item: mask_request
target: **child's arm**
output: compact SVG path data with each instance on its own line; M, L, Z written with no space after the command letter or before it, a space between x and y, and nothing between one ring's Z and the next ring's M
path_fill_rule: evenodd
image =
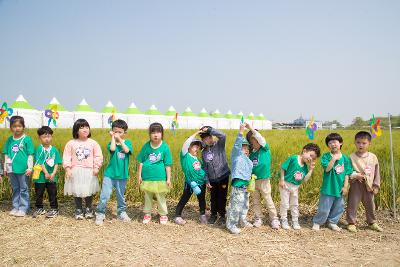
M197 134L201 133L203 131L198 131L196 132L185 141L182 147L181 152L184 156L185 155L188 153L188 149L189 149L191 143Z
M50 176L49 180L53 182L54 180L54 178L58 170L59 166L58 164L55 164L53 172L50 174Z
M96 176L97 176L101 167L103 161L103 157L102 152L100 146L97 142L95 142L93 150L93 175Z
M140 163L138 167L137 177L138 183L139 186L142 182L142 175L141 177L142 173L143 163Z
M343 195L347 195L348 191L348 185L349 179L349 175L346 175L345 178L344 185L341 191L343 194Z
M331 156L333 157L332 158L327 166L325 170L325 172L330 172L332 169L335 163L339 158L340 160L341 154L335 154Z
M167 176L167 181L166 179L167 186L170 186L171 184L171 166L167 166L165 167Z
M72 141L69 141L66 145L63 152L63 167L65 170L66 178L71 178L72 176L71 167L72 169Z
M281 176L279 182L279 186L284 189L285 187L286 189L286 185L284 180L285 174L285 170L283 169L281 169Z
M306 182L311 178L313 171L315 167L315 162L313 161L311 161L309 165L309 170L307 174L304 179L304 182Z
M213 136L217 137L218 139L218 140L217 144L222 147L225 147L226 139L226 134L212 127L208 128L207 127L203 129L202 132L208 132Z
M380 172L380 167L378 162L375 167L375 171L374 175L373 186L372 184L373 193L376 194L379 192L380 186L380 179L381 181Z
M32 172L33 166L33 155L29 155L28 157L28 161L27 162L28 168L25 173L26 176L30 176Z
M252 132L254 137L260 145L261 147L265 147L267 143L265 138L249 124L247 123L245 123L246 127L247 128Z
M236 157L240 155L242 149L242 145L244 137L243 136L245 127L244 124L241 124L240 127L239 134L238 134L231 153L231 158L232 158Z
M110 152L114 152L116 149L116 142L114 133L111 131L110 130L111 139L110 148Z

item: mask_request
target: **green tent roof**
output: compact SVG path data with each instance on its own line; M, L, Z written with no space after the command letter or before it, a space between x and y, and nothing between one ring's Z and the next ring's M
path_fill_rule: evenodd
M225 116L224 117L228 119L233 119L234 117L234 116L230 110L225 114Z
M16 100L11 106L12 108L21 109L29 109L34 110L34 109L27 101L22 95L19 95Z
M190 107L187 107L185 111L180 115L183 116L195 116L195 115L192 111Z
M129 106L125 112L125 114L143 114L136 106L133 102L132 102L130 106Z
M165 114L167 116L175 116L176 112L175 108L172 106L170 106L168 110Z
M155 105L153 105L144 113L147 115L162 115L162 113L157 109Z
M59 111L67 111L64 106L60 104L58 100L54 97L53 98L50 102L45 108L46 109L52 109L55 105L56 107L58 112Z
M256 119L255 118L254 113L251 112L247 117L247 119L252 120Z
M236 115L235 116L236 119L241 119L243 116L244 118L244 116L243 112L240 112Z
M223 116L218 109L217 110L213 112L211 116L214 118L222 118Z
M85 99L83 99L79 105L77 105L74 111L79 112L95 112L95 110L87 103Z
M261 113L257 116L256 117L255 119L258 120L265 120L265 116Z
M116 108L111 102L112 101L108 101L104 108L103 108L101 112L104 113L109 113L118 112Z
M210 117L209 113L207 112L205 108L203 108L197 116L200 117L204 117L202 118L206 117Z

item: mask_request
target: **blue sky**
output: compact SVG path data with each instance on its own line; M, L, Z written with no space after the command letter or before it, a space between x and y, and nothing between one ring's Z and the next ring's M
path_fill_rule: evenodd
M367 118L372 114L399 114L400 82L400 1L218 1L34 1L2 0L0 6L0 101L13 102L18 94L23 94L34 107L41 108L54 96L69 109L73 109L83 97L98 111L110 100L123 111L133 100L142 111L154 104L163 111L173 104L179 112L189 106L197 113L204 106L209 112L218 109L225 114L226 110L260 113L273 120L293 120L301 114L306 117L313 115L320 120L337 120L347 123L356 116Z

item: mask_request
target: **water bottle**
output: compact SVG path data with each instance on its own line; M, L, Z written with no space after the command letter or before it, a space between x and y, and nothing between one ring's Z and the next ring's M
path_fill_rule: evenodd
M197 183L194 181L193 180L190 184L192 191L197 195L199 195L201 192L201 190Z

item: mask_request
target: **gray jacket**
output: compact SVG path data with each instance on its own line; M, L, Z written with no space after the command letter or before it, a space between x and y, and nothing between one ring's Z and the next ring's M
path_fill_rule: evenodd
M224 133L217 130L213 128L211 128L210 134L217 137L218 139L213 145L205 147L202 152L202 156L204 165L204 169L210 182L218 182L224 179L225 177L230 175L230 171L227 160L225 150L226 136Z

